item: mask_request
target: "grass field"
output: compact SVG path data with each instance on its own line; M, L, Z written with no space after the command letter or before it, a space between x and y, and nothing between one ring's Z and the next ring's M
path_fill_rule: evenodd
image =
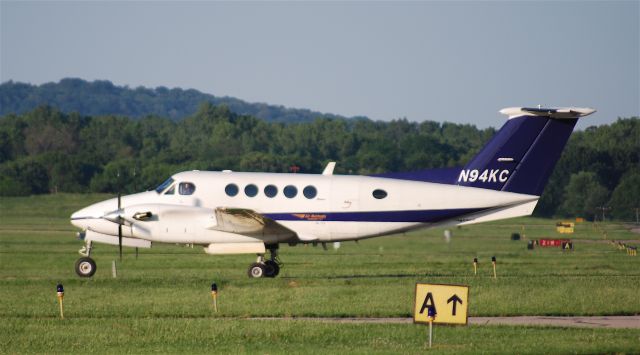
M553 220L525 218L452 229L452 241L445 244L442 228L342 244L339 250L308 246L280 247L284 266L278 279L249 279L245 272L253 256L208 256L198 247L159 245L141 251L137 260L132 250L125 249L124 261L118 264L118 279L111 278L111 262L117 259L117 247L97 244L92 255L99 266L94 279L79 279L72 268L83 242L76 240L68 217L74 210L110 196L62 194L24 198L0 198L0 351L4 353L57 353L80 352L117 353L230 352L265 353L304 352L423 353L426 327L412 324L332 324L309 321L255 321L241 318L263 316L411 317L415 282L466 284L470 286L470 316L517 315L640 315L640 257L627 256L604 240L640 240L622 224L609 223L596 227L590 223L577 224L573 239L576 250L566 253L557 248L526 249L526 240L546 237L559 238ZM493 326L441 327L436 328L435 353L565 353L640 352L640 331L627 329L578 329L543 327ZM65 320L59 320L55 287L59 281L65 285ZM220 287L220 313L212 313L209 285L215 281ZM497 256L498 279L492 279L491 256ZM472 261L475 256L480 260L479 275L473 276ZM526 235L521 241L510 241L513 231Z

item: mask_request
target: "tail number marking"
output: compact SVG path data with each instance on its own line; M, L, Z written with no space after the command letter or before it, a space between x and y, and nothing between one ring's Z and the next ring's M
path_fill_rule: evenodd
M463 169L460 173L458 180L458 182L473 182L480 181L484 183L497 182L506 182L510 173L509 170L491 169L485 169L481 171L477 169Z

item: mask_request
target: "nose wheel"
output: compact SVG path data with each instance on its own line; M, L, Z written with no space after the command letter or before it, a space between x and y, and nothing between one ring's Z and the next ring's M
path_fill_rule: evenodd
M91 241L86 241L85 244L78 252L83 256L77 260L75 264L75 270L77 274L81 277L91 277L95 274L96 270L96 264L94 260L90 257L92 248L92 244Z
M94 260L89 257L81 257L76 261L75 266L75 270L77 274L81 277L91 277L95 274L96 270L96 264Z

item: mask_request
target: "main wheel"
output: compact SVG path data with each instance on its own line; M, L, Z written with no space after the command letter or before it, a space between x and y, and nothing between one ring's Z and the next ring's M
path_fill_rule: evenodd
M77 274L81 277L91 277L95 274L96 270L96 264L94 260L89 257L82 257L76 261L75 266L75 270Z
M248 270L248 276L252 278L260 278L264 276L265 276L265 265L260 263L255 263L251 264Z
M280 268L278 264L274 261L272 260L268 260L266 261L265 262L265 277L269 277L271 278L276 277L279 273Z

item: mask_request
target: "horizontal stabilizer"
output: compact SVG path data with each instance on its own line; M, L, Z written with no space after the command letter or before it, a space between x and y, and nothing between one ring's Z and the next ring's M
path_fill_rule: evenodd
M507 115L511 118L527 115L532 116L539 116L560 119L567 119L583 117L593 113L597 110L590 108L571 107L555 108L546 108L540 107L536 108L522 107L511 107L500 110L500 113Z

